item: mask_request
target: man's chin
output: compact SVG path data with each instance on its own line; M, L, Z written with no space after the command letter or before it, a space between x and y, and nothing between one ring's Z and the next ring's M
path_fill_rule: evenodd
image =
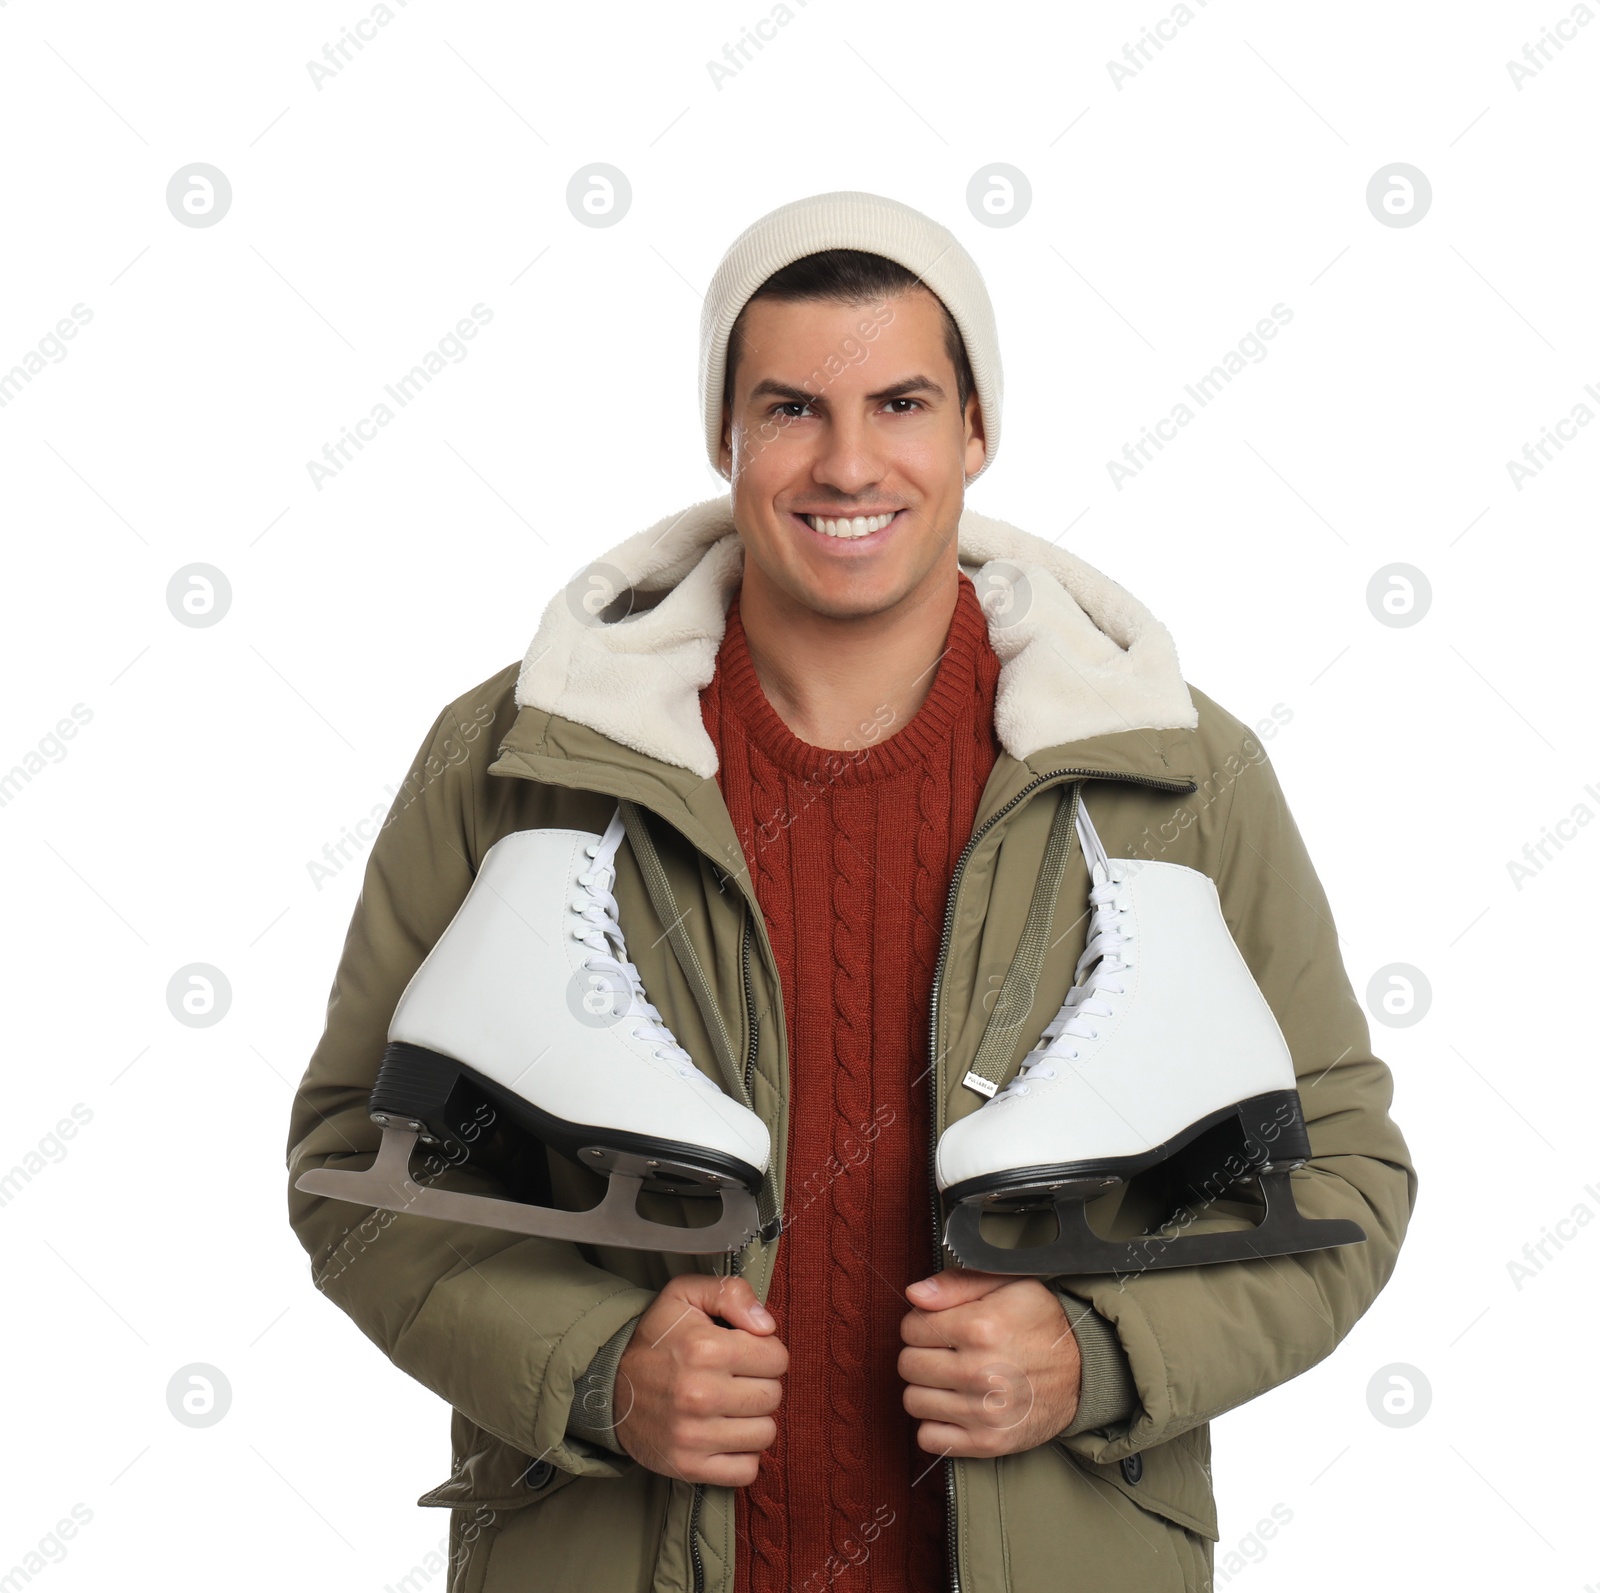
M892 571L856 572L800 570L790 572L791 578L786 584L789 595L797 604L822 617L842 622L863 621L891 612L904 603L918 584L911 573L899 569Z
M921 529L915 516L902 511L887 531L858 538L859 552L844 538L829 537L788 512L768 508L762 515L755 537L735 520L746 551L746 581L753 561L764 586L778 589L796 606L832 620L862 620L894 610L928 579L933 565L941 564L956 534L939 540L939 549L926 567L917 556L922 538L913 547L912 534Z

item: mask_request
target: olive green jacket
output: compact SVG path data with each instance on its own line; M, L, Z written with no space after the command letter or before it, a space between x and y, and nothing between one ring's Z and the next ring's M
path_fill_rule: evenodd
M320 1288L393 1362L453 1406L451 1475L420 1502L452 1508L450 1590L501 1593L544 1585L582 1593L731 1593L736 1552L733 1490L672 1480L577 1434L573 1400L596 1358L680 1270L728 1270L729 1259L595 1248L359 1208L291 1188L307 1167L366 1165L378 1142L366 1105L398 997L465 897L486 850L509 831L548 826L602 831L622 798L638 806L614 885L631 955L669 1028L707 1073L741 1080L773 1136L766 1208L783 1210L788 1086L783 1002L768 934L696 710L740 564L726 498L663 522L614 549L553 598L527 657L451 703L435 720L374 844L331 992L325 1030L296 1096L289 1138L290 1216ZM1002 671L995 716L1002 747L950 889L929 1027L935 1133L983 1101L960 1083L1004 1007L1012 1072L1065 998L1084 942L1086 883L1078 849L1053 894L1039 886L1052 819L1080 780L1109 855L1157 858L1203 871L1216 882L1226 921L1291 1047L1314 1155L1292 1181L1307 1216L1354 1218L1366 1244L1264 1261L1049 1280L1084 1324L1085 1404L1117 1415L1015 1455L942 1461L957 1582L964 1593L1150 1593L1208 1588L1216 1526L1208 1421L1315 1365L1337 1345L1391 1276L1418 1187L1407 1147L1389 1113L1392 1085L1344 971L1329 907L1261 741L1237 719L1180 679L1167 633L1126 591L1061 549L967 510L960 523L961 565L980 587ZM1131 1238L1165 1215L1138 1177L1095 1204L1095 1226ZM575 1209L595 1204L604 1182L553 1153L547 1157L555 1201ZM752 1244L732 1262L764 1296L781 1238ZM1256 1213L1242 1194L1197 1211L1188 1233L1232 1226ZM996 994L1019 957L1029 958L1024 1022ZM503 1194L472 1168L448 1168L440 1184Z

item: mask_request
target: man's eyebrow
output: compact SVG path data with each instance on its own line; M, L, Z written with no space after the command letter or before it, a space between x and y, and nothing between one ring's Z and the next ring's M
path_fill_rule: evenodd
M888 387L868 395L872 399L878 401L887 401L911 395L916 392L925 392L937 399L942 400L945 396L944 389L931 378L918 373Z
M772 379L763 379L752 388L749 395L751 399L763 397L776 397L787 401L809 404L816 402L819 397L801 388L782 383Z
M918 373L868 395L872 401L885 402L923 392L941 401L945 396L944 389L930 377ZM785 401L810 405L827 402L825 395L812 393L802 388L770 379L763 379L750 390L749 398L775 397Z

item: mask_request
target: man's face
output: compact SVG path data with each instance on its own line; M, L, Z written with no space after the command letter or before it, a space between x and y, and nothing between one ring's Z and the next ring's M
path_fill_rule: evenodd
M732 476L734 520L746 550L746 580L753 560L761 576L800 605L830 617L851 618L884 612L935 579L946 560L953 566L965 481L983 465L984 443L977 395L958 407L955 371L946 349L942 306L930 291L921 287L877 303L753 300L744 314L731 411L724 418L721 466Z

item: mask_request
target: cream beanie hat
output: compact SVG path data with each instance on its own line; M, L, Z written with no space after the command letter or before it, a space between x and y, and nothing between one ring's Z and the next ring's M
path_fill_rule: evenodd
M865 192L842 191L809 197L781 206L756 221L732 243L705 293L700 332L699 380L708 457L718 472L728 339L735 319L756 289L773 273L809 254L836 248L866 251L889 258L916 273L947 308L962 337L974 378L985 430L986 454L978 475L993 461L1000 436L1002 373L992 306L976 263L949 230L904 203Z

